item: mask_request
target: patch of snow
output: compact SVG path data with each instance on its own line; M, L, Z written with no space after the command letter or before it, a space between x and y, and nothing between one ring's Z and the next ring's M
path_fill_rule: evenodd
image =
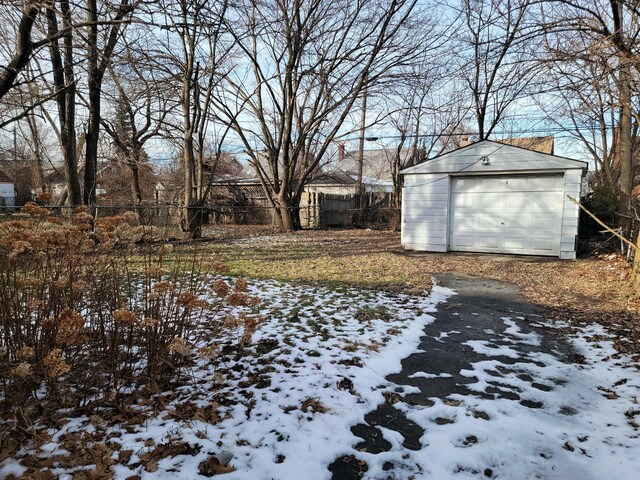
M364 420L364 416L384 401L382 392L392 386L384 377L401 369L401 360L417 349L424 327L432 321L437 304L446 300L454 292L436 285L429 296L395 295L380 292L293 285L271 281L253 281L249 293L262 299L258 312L265 320L253 336L253 345L261 341L271 341L277 347L262 357L250 355L237 358L225 357L225 371L240 373L226 378L223 387L212 387L211 380L219 371L216 363L199 359L191 372L194 382L173 390L177 398L142 425L116 426L100 425L105 434L122 445L121 450L133 450L130 463L114 465L115 478L122 479L138 474L143 479L156 480L198 477L198 466L212 454L227 450L234 454L231 464L237 470L227 477L237 480L310 478L314 479L327 478L330 474L326 467L339 456L350 453L359 439L350 432L350 427ZM233 400L229 406L217 405L219 415L225 419L214 425L198 418L176 419L166 415L187 401L203 408L221 398ZM179 442L200 446L199 454L162 458L157 465L157 471L147 471L142 457L160 444ZM66 453L61 444L65 434L93 429L87 417L73 418L60 430L51 430L52 441L42 452L43 456ZM6 460L0 467L0 477L23 470L15 460ZM356 320L360 308L376 309L384 318ZM246 381L255 373L268 379L267 387ZM399 434L389 430L383 434L392 444L400 441ZM339 388L340 379L349 379L354 387L352 392ZM51 468L52 473L63 476L70 474L61 468ZM240 313L244 307L235 307L231 313ZM405 392L414 392L414 387L406 387ZM226 339L209 339L214 343Z
M452 378L452 375L447 373L433 374L425 372L417 372L413 374L408 376L408 378L429 378L427 379L436 378Z
M519 358L520 354L513 349L507 346L498 346L489 341L483 340L470 340L462 344L467 345L471 347L475 353L490 356L504 356L512 358Z

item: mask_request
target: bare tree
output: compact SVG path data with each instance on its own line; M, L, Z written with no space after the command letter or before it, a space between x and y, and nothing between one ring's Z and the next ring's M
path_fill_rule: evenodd
M589 59L585 61L575 57L569 62L552 62L547 72L550 90L542 94L539 103L549 122L568 134L579 143L592 160L595 168L591 179L601 191L606 192L607 197L616 197L618 188L619 166L617 155L619 136L617 126L617 88L608 70L603 70L602 65ZM637 136L635 131L634 142Z
M535 78L536 70L533 66L533 57L528 41L533 34L535 22L529 22L529 15L532 9L533 0L463 0L460 13L463 23L460 28L460 45L461 75L469 90L479 139L487 139L504 118L508 111L517 101L527 95L531 82Z
M19 20L16 33L15 46L13 54L6 65L0 65L0 98L4 97L14 85L19 74L28 64L35 45L32 40L32 30L38 14L41 8L41 2L30 0L24 3ZM17 8L23 2L11 2L15 4L12 8Z
M31 94L33 85L49 75L53 78L50 85L50 94L40 98L38 102L23 102L22 106L16 105L16 113L8 121L15 121L26 117L39 106L52 99L56 100L60 142L65 165L68 198L71 204L95 203L95 182L99 134L101 87L104 75L120 35L122 26L138 1L120 0L116 3L106 0L27 0L18 24L14 29L17 37L15 52L7 66L0 70L0 98L11 90L20 89L19 75L24 74L24 83L31 86L21 93L23 97ZM76 111L84 77L82 69L85 51L86 55L87 103L88 117L84 169L84 193L80 186L78 171L78 156L76 137ZM27 75L26 69L31 62L37 63L40 70L40 77ZM50 52L48 58L38 58L41 49L46 46ZM32 36L37 31L39 41L33 41ZM86 28L86 36L81 30Z
M163 137L163 130L169 127L166 122L169 117L177 106L177 102L172 97L171 78L166 78L165 73L155 68L155 63L148 58L147 49L149 45L142 30L135 37L130 30L131 37L125 41L125 48L113 61L109 68L108 89L103 93L113 110L101 119L102 126L111 138L118 153L118 157L130 171L131 198L136 206L144 200L140 179L140 169L146 156L144 147L151 139Z
M83 202L88 205L94 205L96 201L96 179L101 110L102 84L105 73L111 61L112 55L120 36L124 19L133 11L135 3L128 0L121 0L114 6L111 18L106 18L112 9L109 2L102 2L99 9L98 0L87 0L86 7L88 18L88 23L86 39L88 88L88 119L86 135ZM99 16L101 21L106 21L107 27L102 34L104 38L102 48L99 44L100 33L98 24Z
M56 8L55 0L49 0L46 9L47 27L49 36L54 39L49 43L49 50L53 81L53 87L57 104L61 146L63 155L68 199L72 205L80 205L82 201L80 183L78 173L76 130L76 97L77 85L74 55L74 31L72 27L72 13L69 0L59 0L60 7L59 12ZM62 21L62 31L59 26L59 16ZM62 46L58 37L62 37Z
M238 3L233 23L229 22L229 30L236 33L236 40L247 64L245 68L236 68L235 74L226 79L226 90L216 98L219 114L232 128L243 144L270 203L278 213L282 227L288 230L300 227L298 205L306 182L327 152L365 88L374 85L394 68L412 61L420 43L414 30L412 39L408 32L417 0L407 0L343 2L339 4L326 0L243 0Z
M640 44L640 3L636 0L599 0L587 3L576 0L555 0L548 2L548 7L543 10L547 34L546 41L551 58L556 61L570 63L576 60L596 63L600 72L614 84L616 89L614 106L617 118L616 160L619 166L618 189L618 211L623 229L627 235L630 229L631 195L633 187L633 150L634 124L633 97L637 92L634 78L637 74L639 65L638 48Z
M158 45L148 51L157 69L173 75L175 94L178 99L180 114L173 129L182 136L174 139L180 148L184 173L182 230L190 238L199 238L203 221L203 209L209 190L204 172L204 163L212 148L213 124L213 91L226 74L226 65L234 41L224 24L228 6L228 1L212 2L205 0L158 0L158 13L161 19L153 30Z
M391 88L387 90L388 98L386 104L387 122L396 134L395 144L393 148L387 149L387 157L393 182L393 206L399 209L402 185L401 170L443 152L448 149L453 139L451 132L460 127L469 110L464 105L464 92L456 86L455 77L447 61L449 55L442 55L440 49L443 45L438 43L426 53L420 62L402 73Z

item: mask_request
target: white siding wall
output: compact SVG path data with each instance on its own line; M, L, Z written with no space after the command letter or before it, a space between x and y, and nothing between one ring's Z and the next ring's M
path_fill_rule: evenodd
M423 174L405 174L402 195L402 230L401 234L402 244L405 249L422 251L445 252L449 250L450 187L452 178L446 173L435 173ZM579 207L566 198L567 194L576 199L580 199L581 189L582 171L578 169L570 169L565 171L564 179L563 210L561 232L560 259L576 259L576 239L578 232L578 225Z
M450 177L446 174L420 174L405 176L402 204L402 243L405 249L444 252L448 251L448 209L450 194Z
M15 206L15 192L13 183L0 183L0 205L9 206Z
M576 239L578 231L579 207L567 198L568 195L579 201L581 194L582 175L580 170L569 170L565 171L563 212L562 223L561 244L560 259L576 259Z

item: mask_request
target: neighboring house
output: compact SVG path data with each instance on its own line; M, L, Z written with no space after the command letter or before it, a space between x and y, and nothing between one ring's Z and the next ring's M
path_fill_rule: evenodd
M363 151L363 166L362 181L365 192L391 192L393 189L393 178L392 171L393 159L396 154L396 149L372 149ZM332 172L349 176L353 181L353 186L351 190L344 193L353 193L358 175L359 159L359 155L357 151L345 151L342 147L339 149L337 162L334 166L324 167L324 172L328 174ZM400 162L403 166L407 163L411 154L411 149L402 149L400 152Z
M63 172L55 171L45 176L45 188L56 198L60 197L67 189L67 183ZM100 178L97 178L98 186L96 189L96 195L100 196L105 194L106 190L100 187ZM82 188L84 169L83 166L79 173L79 179ZM97 172L97 175L101 175L105 172L103 168Z
M351 195L355 193L356 178L348 173L335 169L317 174L306 185L304 192L314 194L321 193L339 195Z
M402 171L404 182L402 205L402 244L405 249L440 252L457 251L559 256L564 259L575 259L579 208L568 199L567 195L579 200L581 193L582 179L586 173L588 163L491 141L484 140L436 157Z
M7 175L4 172L0 171L0 207L11 207L15 206L15 184L13 180Z

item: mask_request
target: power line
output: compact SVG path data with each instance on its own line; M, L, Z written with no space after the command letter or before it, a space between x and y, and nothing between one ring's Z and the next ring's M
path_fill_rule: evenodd
M542 129L511 130L507 131L491 132L491 136L501 136L519 134L517 135L528 134L543 134L566 133L571 133L571 131L590 131L595 129L599 130L605 130L610 131L616 127L606 125L604 126L591 126L585 125L576 127L553 127ZM367 141L408 139L417 138L446 138L466 136L477 136L478 132L456 132L452 133L422 134L389 135L371 136L364 137ZM343 138L344 141L355 141L360 139L359 137Z

